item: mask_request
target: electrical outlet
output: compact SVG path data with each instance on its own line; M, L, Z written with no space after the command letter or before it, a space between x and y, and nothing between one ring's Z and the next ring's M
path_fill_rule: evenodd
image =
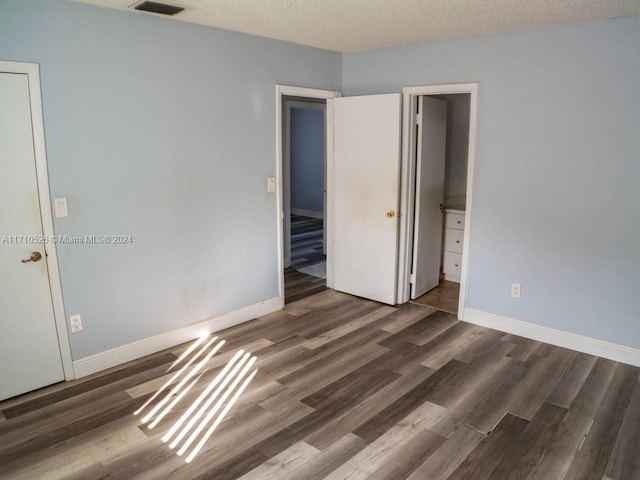
M521 285L517 283L512 283L511 286L511 297L516 298L520 298L521 294Z
M72 334L83 330L82 322L81 317L79 314L74 314L76 315L72 315L69 317L71 329Z

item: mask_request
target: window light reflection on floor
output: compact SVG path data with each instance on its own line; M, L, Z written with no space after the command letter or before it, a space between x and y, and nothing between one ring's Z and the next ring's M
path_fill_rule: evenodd
M195 444L184 460L189 464L202 448L257 373L257 368L248 374L257 359L248 352L239 349L224 367L190 405L186 410L163 436L162 441L166 443L173 439L168 446L173 449L179 447L177 454L182 456ZM133 414L138 415L150 407L150 411L140 421L150 429L155 427L186 398L191 401L187 394L199 383L206 371L206 365L226 342L215 337L211 338L207 334L196 341L168 368L167 373L184 362L183 366Z

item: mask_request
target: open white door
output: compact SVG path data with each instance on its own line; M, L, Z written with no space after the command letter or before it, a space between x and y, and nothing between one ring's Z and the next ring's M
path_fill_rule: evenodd
M398 208L399 202L401 138L401 94L396 94L377 95L339 98L330 100L334 117L332 177L333 229L331 236L333 244L333 288L351 294L393 305L396 301L398 250Z
M417 136L418 141L416 151L417 162L416 169L416 191L412 273L411 298L415 299L438 285L441 260L442 238L442 204L444 195L446 137L447 107L446 101L420 95L418 103L417 125L418 129Z

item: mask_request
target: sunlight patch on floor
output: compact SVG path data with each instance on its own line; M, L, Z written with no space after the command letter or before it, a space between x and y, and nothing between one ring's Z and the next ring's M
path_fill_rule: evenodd
M190 463L202 448L233 406L257 373L257 368L249 373L257 358L249 352L239 349L219 373L209 383L195 399L189 397L188 395L198 385L206 371L206 365L225 343L225 339L218 341L218 337L206 335L195 341L169 368L167 372L182 365L170 379L147 400L133 415L139 415L148 410L141 420L141 424L147 424L147 429L153 429L169 414L176 411L182 401L185 405L190 401L189 406L162 437L164 443L170 442L169 447L177 450L177 454L181 456L186 454L185 462Z

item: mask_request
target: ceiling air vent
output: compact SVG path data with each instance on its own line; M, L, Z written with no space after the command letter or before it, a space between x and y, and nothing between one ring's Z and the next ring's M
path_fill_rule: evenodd
M159 14L172 16L184 10L184 8L178 6L161 3L150 1L145 1L135 6L135 9L138 10L155 13Z

